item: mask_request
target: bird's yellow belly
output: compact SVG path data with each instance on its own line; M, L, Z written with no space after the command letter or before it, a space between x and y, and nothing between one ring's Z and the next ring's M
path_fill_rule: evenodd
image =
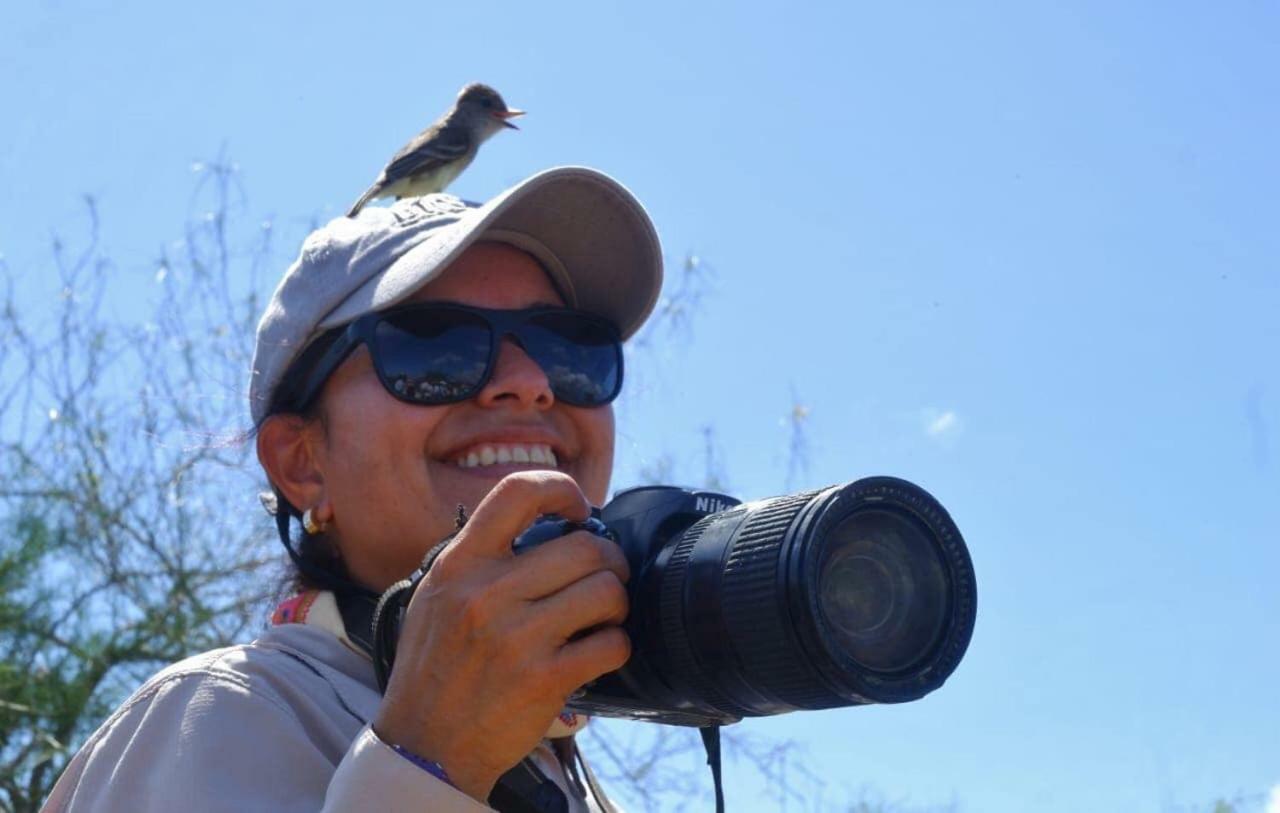
M456 161L448 165L443 166L431 171L413 175L396 182L386 189L386 194L393 195L397 198L419 196L441 192L453 182L465 167L459 165L464 162Z

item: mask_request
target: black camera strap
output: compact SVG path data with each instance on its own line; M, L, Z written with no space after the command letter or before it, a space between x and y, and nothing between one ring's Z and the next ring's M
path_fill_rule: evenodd
M369 596L346 591L334 591L334 596L344 627L348 639L362 650L367 656L372 657L374 649L372 640L374 611L377 603L376 599Z
M564 791L552 780L544 775L531 759L526 758L501 776L488 798L488 804L501 813L569 813L569 803Z
M369 631L371 645L369 653L373 663L379 691L385 693L389 681L394 659L400 620L418 585L430 570L436 560L465 526L468 519L463 504L458 504L455 530L435 545L427 552L418 568L407 578L393 584L375 600L371 617L363 627Z
M720 725L710 725L699 729L707 755L707 762L712 772L715 792L716 813L724 813L725 808L722 782Z

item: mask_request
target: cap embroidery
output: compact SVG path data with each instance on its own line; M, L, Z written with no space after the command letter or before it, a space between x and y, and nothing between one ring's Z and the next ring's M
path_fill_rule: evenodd
M410 226L426 219L456 214L466 211L468 207L459 199L450 195L436 194L399 201L389 210L400 227Z

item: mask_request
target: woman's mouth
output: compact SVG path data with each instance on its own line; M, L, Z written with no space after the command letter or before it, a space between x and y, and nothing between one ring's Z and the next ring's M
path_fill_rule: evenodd
M454 457L454 464L460 468L471 469L493 466L527 465L533 467L558 468L557 456L548 444L536 443L482 443L469 448Z

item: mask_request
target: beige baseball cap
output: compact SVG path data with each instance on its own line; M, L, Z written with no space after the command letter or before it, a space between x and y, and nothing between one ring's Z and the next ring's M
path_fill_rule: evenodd
M568 305L600 316L615 324L625 340L637 332L657 304L663 277L662 253L656 230L642 206L624 186L599 171L581 167L563 167L542 171L480 205L444 193L403 199L388 207L367 207L355 217L338 217L308 236L299 255L274 292L258 325L249 392L251 413L255 426L265 419L287 370L313 340L328 330L402 302L438 275L470 245L480 239L506 242L530 253L540 262Z

